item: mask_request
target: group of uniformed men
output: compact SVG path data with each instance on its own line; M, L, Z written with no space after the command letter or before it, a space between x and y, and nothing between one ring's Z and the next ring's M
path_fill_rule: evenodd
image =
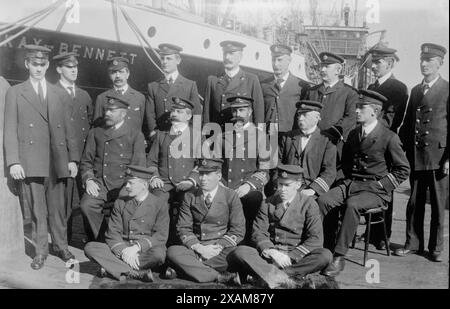
M430 238L428 246L430 260L442 261L444 211L448 198L448 174L449 166L447 143L448 103L448 83L438 75L446 50L442 46L427 43L422 45L420 59L423 81L412 90L409 102L407 87L393 76L392 70L397 59L396 50L380 46L370 50L373 71L378 80L367 89L358 91L340 80L344 58L327 52L320 54L322 83L313 87L289 72L292 48L282 45L271 46L274 75L260 83L257 76L239 68L245 44L225 40L222 44L225 74L209 77L203 104L199 99L196 83L181 76L178 70L182 48L171 44L161 44L158 50L164 75L160 80L150 83L146 97L128 85L130 70L127 59L119 57L108 60L108 73L114 86L98 96L94 105L87 92L76 86L78 63L75 53L66 53L53 56L60 79L55 86L44 79L49 63L49 48L33 45L26 46L25 66L29 72L29 80L8 89L6 97L4 142L7 166L13 179L21 182L22 191L32 210L33 240L37 252L30 266L36 270L42 267L49 252L47 234L51 234L54 253L66 262L75 257L68 249L67 224L74 200L78 199L86 221L86 232L90 241L85 248L86 255L100 264L102 272L123 281L129 278L153 281L152 269L162 267L161 277L185 276L198 282L219 282L239 284L244 280L268 287L293 286L295 280L317 271L329 276L337 276L344 268L344 258L355 235L362 210L389 206L386 219L389 238L391 226L393 191L410 176L411 194L407 209L407 234L405 246L394 253L400 256L425 250L423 224L426 189L430 188L432 211ZM192 117L202 117L202 124L217 123L223 129L230 122L233 126L207 145L209 156L197 156L205 141L195 138ZM373 242L379 250L386 247L380 231L374 231ZM114 203L109 219L105 220L104 209ZM188 153L177 157L176 152L187 145ZM276 144L270 143L267 134L278 139Z

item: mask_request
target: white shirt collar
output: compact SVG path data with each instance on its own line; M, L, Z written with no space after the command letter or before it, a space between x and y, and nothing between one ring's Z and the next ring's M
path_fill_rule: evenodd
M235 77L238 74L240 70L240 66L238 66L238 67L231 70L226 70L225 68L225 72L227 76L228 75L231 78Z
M120 88L118 88L114 86L114 90L116 91L121 90L123 90L123 93L121 94L125 94L129 88L129 86L127 83L124 87Z
M317 129L317 125L315 126L309 130L308 130L304 132L303 131L301 132L305 135L309 135L313 134L316 130ZM310 136L309 137L310 139Z
M45 78L40 81L36 81L31 78L29 79L31 83L34 90L35 90L36 94L38 94L38 84L41 83L43 91L44 98L46 98L47 92L47 85L46 80Z
M71 94L69 90L68 91L68 87L72 87L74 95L76 90L76 88L75 84L70 84L65 81L66 80L60 79L59 82L64 89L70 94Z
M283 80L283 82L286 82L289 76L289 72L290 74L289 70L285 75L281 77ZM276 81L278 78L275 74L274 77Z
M390 72L385 75L379 78L378 79L379 85L383 84L386 80L390 78L393 74L394 73Z
M285 209L287 209L286 205L289 204L290 207L290 205L295 198L296 197L296 193L292 198L287 201L283 202L283 207L284 205Z
M169 79L172 79L173 82L175 82L179 75L179 74L178 70L175 71L169 74L165 74L165 77L166 81L169 81Z
M206 199L206 197L209 193L211 197L211 201L213 200L218 190L219 186L218 184L217 187L211 191L207 192L207 191L202 190L204 198L205 197Z
M175 134L180 131L183 132L187 129L188 125L187 123L177 122L175 123L173 123L171 129L170 133L173 134Z
M123 124L124 124L125 120L120 121L122 122L117 123L114 127L115 130L119 129Z
M422 85L427 84L428 84L430 88L435 84L440 77L440 75L438 75L435 79L428 83L423 80Z
M327 87L331 88L335 86L340 80L338 78L338 80L328 85L328 87L324 82L324 86Z
M375 121L371 124L368 125L364 127L364 126L362 127L364 132L365 132L366 135L370 134L375 128L377 126L378 120Z

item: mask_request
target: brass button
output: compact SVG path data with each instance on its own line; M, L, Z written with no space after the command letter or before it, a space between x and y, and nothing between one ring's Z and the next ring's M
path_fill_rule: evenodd
M31 128L35 126L31 123L30 125L29 123L29 127L31 127Z
M33 141L31 141L28 143L32 145L33 143Z

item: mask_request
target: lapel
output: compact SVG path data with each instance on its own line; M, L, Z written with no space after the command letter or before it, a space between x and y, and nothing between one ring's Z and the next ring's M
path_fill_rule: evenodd
M285 91L291 87L293 88L297 88L298 90L298 85L296 77L294 76L289 72L288 78L285 83L283 88L282 88L281 92Z
M247 77L245 73L242 69L240 69L236 76L233 77L229 83L225 90L225 92L232 93L238 92L240 85L247 79Z
M317 142L319 139L321 135L320 133L320 129L317 127L315 131L312 134L309 141L308 142L304 150L305 156L306 158L306 155Z
M275 205L274 216L278 222L282 222L281 221L286 211L284 208L283 203L280 196L277 194L275 199L273 202L274 207Z
M45 121L48 121L48 118L47 111L44 106L40 103L39 98L37 94L34 90L30 80L27 80L23 85L23 90L22 95L31 106L38 112L39 112ZM48 96L48 92L49 92L47 88L47 98Z
M76 110L76 108L75 104L78 102L77 99L76 99L79 92L80 91L78 87L75 86L75 98L71 98L70 103L72 104L68 104L67 108L69 109L69 113L72 118ZM70 97L70 96L67 92L67 91L62 85L59 80L54 86L57 88L61 89L66 94Z
M299 147L300 143L299 141L301 140L300 135L301 133L299 129L296 130L292 132L294 133L291 136L291 146L289 150L290 151L292 151L292 148L294 148L293 151L295 151L295 155L297 155L300 159L301 152L302 152L300 148Z
M298 220L301 216L301 207L304 203L302 201L304 197L301 196L298 192L288 208L285 211L280 221L279 220L279 224L292 230L295 230Z
M177 78L174 82L172 86L170 87L169 88L168 94L167 96L169 97L176 96L176 93L180 93L177 91L180 87L182 90L185 82L185 78L179 74Z
M206 217L209 211L213 206L212 204L210 209L209 210L205 203L203 195L202 190L203 189L199 188L195 191L195 201L194 206L195 210L201 214L202 216L201 222ZM214 198L213 203L214 205L214 200L216 200L217 196L217 194L219 194L220 187L219 185L219 189Z
M147 197L142 203L139 207L134 206L138 204L133 205L133 206L135 209L133 214L131 218L134 219L140 218L147 215L153 211L154 209L153 205L155 201L154 200L151 193L149 193ZM132 203L136 203L135 201Z
M430 99L433 97L437 95L441 92L441 89L443 86L444 85L442 77L439 77L439 78L436 82L428 91L423 97L422 100L427 99L428 102L433 102L434 100ZM421 91L420 91L421 93L423 92Z
M276 86L276 80L274 76L273 76L269 79L268 83L270 91L272 92L274 96L277 96L280 92Z
M166 77L162 77L160 80L158 85L161 90L166 96L169 91L170 89L170 86L165 78Z
M360 142L361 140L360 147L361 151L365 151L367 150L374 145L380 136L382 126L379 120L376 126L372 132L371 132L361 141L362 128L360 127L359 126L360 131L358 137L359 135Z

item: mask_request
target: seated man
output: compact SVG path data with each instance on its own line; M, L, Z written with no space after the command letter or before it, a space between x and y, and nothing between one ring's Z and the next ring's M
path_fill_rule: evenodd
M297 108L296 115L296 121L299 129L288 132L282 135L281 138L279 151L281 163L291 165L297 165L303 168L303 181L301 191L304 195L316 197L328 192L336 177L336 147L326 135L324 135L317 125L320 120L320 112L322 108L322 103L315 101L303 100L295 104Z
M291 286L293 278L300 279L308 274L322 270L331 262L332 256L329 250L322 248L323 239L322 224L318 206L314 199L298 192L302 185L302 168L296 165L278 165L278 192L263 203L254 222L252 239L256 247L240 246L232 253L230 260L236 263L233 267L241 268L245 272L262 280L264 284L271 288L282 286Z
M150 183L152 189L152 193L161 198L170 204L171 221L170 226L169 243L172 245L176 237L176 232L175 228L178 209L177 208L183 200L184 193L197 185L198 177L198 173L195 169L195 164L197 160L194 155L194 151L201 149L200 140L194 142L192 125L189 124L194 107L193 103L185 99L174 97L172 99L173 103L170 115L170 120L172 124L169 131L157 131L155 138L151 146L147 161L147 166L155 167L156 171Z
M189 278L201 283L208 282L231 283L240 285L238 273L225 273L228 269L227 257L236 247L243 238L245 233L245 220L240 200L236 192L219 184L221 179L221 171L223 160L219 159L201 159L198 167L200 188L185 194L184 200L181 206L177 226L177 233L183 245L170 246L167 253L169 264Z
M336 244L333 249L334 253L333 261L323 273L329 276L336 276L344 269L345 263L344 258L355 234L360 220L359 210L381 207L391 200L393 190L409 177L410 168L402 147L399 137L377 120L381 114L382 106L388 100L377 92L360 90L360 99L356 110L359 126L350 132L348 139L344 146L343 153L343 169L345 178L341 184L319 197L318 202L323 219L329 211L337 207L346 206Z
M128 279L139 279L149 282L153 282L152 268L162 265L165 260L166 249L165 244L168 237L168 227L169 223L168 204L149 192L149 181L155 169L129 165L127 172L127 180L125 188L130 198L124 199L120 198L116 200L106 234L106 243L90 242L85 246L85 255L102 266L102 272L106 271L115 278L122 281Z
M80 203L81 210L88 220L91 231L88 232L90 240L96 240L98 237L103 238L104 229L101 230L104 217L102 212L103 204L107 202L114 202L118 195L125 181L124 177L127 165L134 165L145 166L146 161L145 154L145 143L143 133L133 127L130 123L125 121L129 104L123 98L118 95L111 95L108 99L104 107L104 118L105 122L103 126L93 128L89 133L80 164L81 177L86 190Z

